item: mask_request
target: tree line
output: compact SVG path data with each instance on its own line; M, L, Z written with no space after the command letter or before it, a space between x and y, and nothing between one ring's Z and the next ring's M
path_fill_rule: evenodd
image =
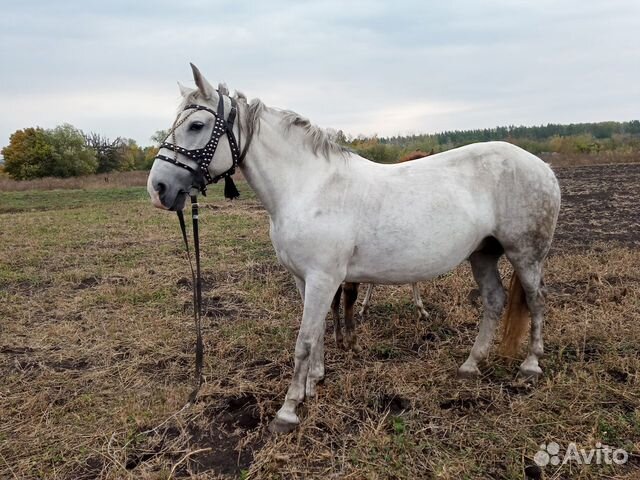
M436 153L475 142L501 140L513 143L535 154L551 153L576 154L598 154L606 152L614 152L626 155L640 155L640 120L624 122L607 122L568 124L550 124L539 126L510 126L485 129L443 131L439 133L388 137L366 136L352 137L339 130L336 135L337 141L368 159L383 163L392 163L412 152L419 151ZM119 138L111 140L96 133L85 133L71 125L65 124L51 129L37 127L18 130L11 135L9 145L1 150L4 160L4 172L16 180L30 179L48 176L66 177L115 171L142 170L149 169L158 150L158 146L166 136L167 131L157 131L151 138L155 146L140 147L134 140Z
M11 135L9 144L1 150L4 160L3 171L14 180L26 180L44 177L68 177L116 171L141 170L149 169L158 150L155 146L140 147L133 139L117 138L112 140L96 133L86 133L69 124L64 124L51 129L45 129L38 127L31 127L16 131ZM158 131L152 139L158 141L155 137L163 133Z
M607 152L615 152L640 155L640 121L635 120L626 122L609 122L566 124L550 124L539 126L510 126L485 129L445 131L440 133L385 137L349 137L340 130L337 134L338 142L350 148L366 158L383 163L392 163L413 151L431 152L436 153L477 142L502 140L515 144L536 155L547 153L578 154L597 154Z

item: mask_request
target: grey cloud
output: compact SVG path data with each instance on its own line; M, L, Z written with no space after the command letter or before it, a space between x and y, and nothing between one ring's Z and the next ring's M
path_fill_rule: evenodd
M129 136L146 145L154 130L168 127L177 99L175 80L191 83L188 61L194 61L212 81L223 81L274 106L293 108L323 126L346 129L354 134L418 132L511 124L629 119L637 116L640 105L638 32L640 28L640 5L634 0L490 1L455 0L448 2L403 1L387 2L321 0L317 1L210 2L194 0L179 2L120 1L11 2L0 19L0 58L5 67L0 74L0 104L10 109L26 101L27 107L0 118L0 144L6 144L10 132L40 122L46 128L65 121L112 136ZM98 105L91 111L92 94Z

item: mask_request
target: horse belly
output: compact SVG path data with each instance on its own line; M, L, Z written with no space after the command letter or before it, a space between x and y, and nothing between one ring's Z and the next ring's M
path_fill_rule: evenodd
M405 232L391 232L382 237L376 237L371 241L355 246L354 253L348 266L346 280L352 282L367 282L385 284L394 284L409 283L430 279L454 269L468 257L487 234L475 228L467 228L453 229L447 228L429 232L425 231L423 236L407 236Z

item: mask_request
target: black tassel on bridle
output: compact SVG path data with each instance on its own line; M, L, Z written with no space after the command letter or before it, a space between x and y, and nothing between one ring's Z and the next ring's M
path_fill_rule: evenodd
M224 177L225 179L224 194L225 198L233 200L233 199L238 198L240 194L231 175L229 174Z

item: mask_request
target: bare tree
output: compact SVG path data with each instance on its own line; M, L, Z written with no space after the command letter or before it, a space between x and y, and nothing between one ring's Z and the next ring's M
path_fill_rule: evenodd
M120 136L113 141L96 133L83 133L87 147L93 149L96 153L96 157L98 161L97 173L102 173L117 170L121 159L123 148L126 144Z

